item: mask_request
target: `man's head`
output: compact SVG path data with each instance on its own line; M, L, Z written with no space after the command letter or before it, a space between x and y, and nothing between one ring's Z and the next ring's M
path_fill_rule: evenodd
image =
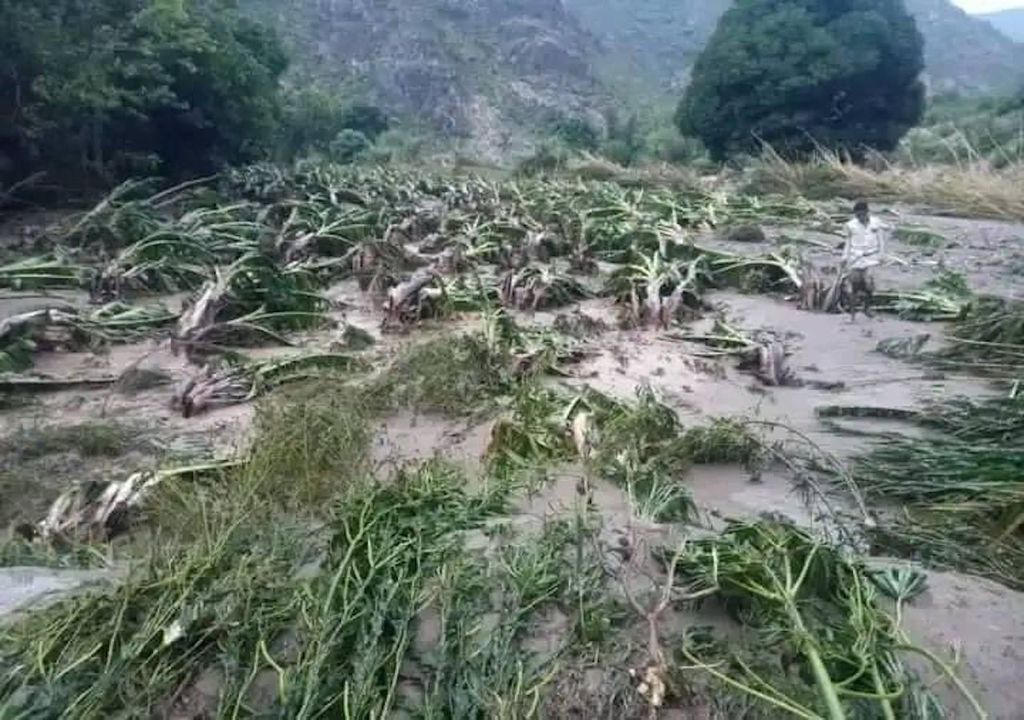
M867 224L870 219L870 208L868 202L862 199L855 202L853 210L855 215L862 223Z

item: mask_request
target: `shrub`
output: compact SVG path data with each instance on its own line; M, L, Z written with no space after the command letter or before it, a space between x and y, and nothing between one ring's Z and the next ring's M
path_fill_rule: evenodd
M340 163L351 163L355 161L367 151L371 144L366 135L359 131L350 129L345 129L340 132L331 143L330 148L331 159Z

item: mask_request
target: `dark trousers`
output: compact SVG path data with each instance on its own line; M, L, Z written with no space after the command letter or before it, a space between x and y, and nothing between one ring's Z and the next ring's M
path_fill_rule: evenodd
M875 287L874 280L867 267L850 270L848 275L850 312L855 314L859 306L866 314L870 314Z

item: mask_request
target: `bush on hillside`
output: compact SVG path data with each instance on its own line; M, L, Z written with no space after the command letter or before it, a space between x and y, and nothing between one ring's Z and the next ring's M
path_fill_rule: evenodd
M829 0L740 0L722 17L715 32L694 66L692 81L678 109L675 122L684 135L699 137L717 160L738 152L753 152L762 141L789 155L807 154L818 144L857 155L867 148L890 151L922 117L925 96L920 77L923 66L923 39L902 0L861 0L857 2Z
M598 147L600 140L599 131L584 118L573 117L560 120L555 124L553 135L556 140L570 149L592 151Z
M365 134L356 130L346 129L341 131L331 143L329 152L331 160L339 163L346 164L354 162L370 148L371 143Z

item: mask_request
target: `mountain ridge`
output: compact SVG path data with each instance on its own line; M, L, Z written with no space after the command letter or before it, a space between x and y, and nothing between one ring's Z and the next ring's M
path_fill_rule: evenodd
M979 14L975 16L984 19L1009 38L1019 43L1024 43L1024 6L1016 8L1011 8L1000 11Z

